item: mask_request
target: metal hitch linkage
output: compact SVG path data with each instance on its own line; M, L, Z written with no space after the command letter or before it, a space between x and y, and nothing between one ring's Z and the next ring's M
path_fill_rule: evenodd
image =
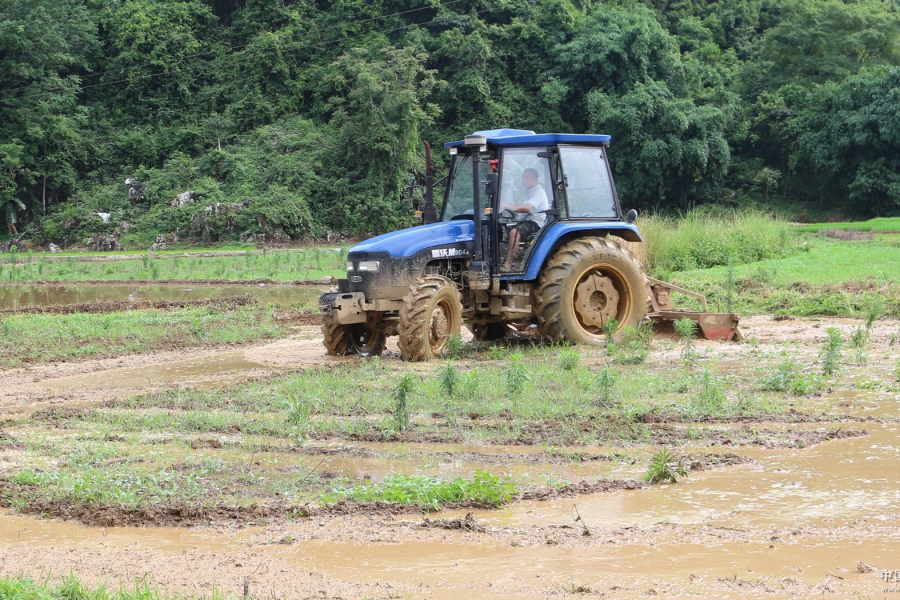
M647 277L651 289L650 302L653 311L648 316L651 320L672 322L685 318L691 319L697 323L702 334L707 339L719 339L727 341L741 341L743 337L739 330L739 315L735 313L709 313L705 295L651 277ZM700 312L676 308L671 299L671 290L699 299L703 310Z

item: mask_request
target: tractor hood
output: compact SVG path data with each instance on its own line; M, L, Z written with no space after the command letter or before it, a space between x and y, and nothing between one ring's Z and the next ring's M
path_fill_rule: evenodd
M472 220L465 219L445 222L438 222L405 229L381 235L357 244L350 249L349 253L364 252L368 253L377 252L387 253L394 258L411 257L419 251L431 248L474 241L474 224Z

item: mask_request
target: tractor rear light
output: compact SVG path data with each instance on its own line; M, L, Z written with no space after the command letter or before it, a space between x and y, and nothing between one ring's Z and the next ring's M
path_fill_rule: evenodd
M380 265L380 261L360 261L358 264L358 270L362 272L378 272Z
M354 271L354 266L352 262L348 261L346 264L346 269L349 273L350 272Z

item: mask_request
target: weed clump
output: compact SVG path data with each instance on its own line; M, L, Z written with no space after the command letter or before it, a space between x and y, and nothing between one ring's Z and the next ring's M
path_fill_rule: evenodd
M510 356L510 363L505 373L505 381L507 393L511 396L516 397L520 395L530 380L530 374L527 368L523 363L521 354L517 353Z
M844 343L844 339L839 329L831 327L826 329L827 336L820 349L819 357L822 364L822 371L825 376L832 376L838 371L842 357L842 347Z
M652 460L647 472L644 477L644 480L650 483L676 483L679 478L688 476L688 470L677 457L670 453L668 449L663 448L653 456Z
M442 353L442 356L448 359L456 359L461 356L463 349L463 341L459 334L454 334L446 339Z
M322 495L322 501L328 504L344 500L359 502L384 502L409 505L436 510L447 504L463 502L472 502L480 505L496 507L508 502L518 493L514 481L510 476L500 477L477 469L472 479L457 478L448 481L425 475L412 475L396 474L390 475L379 481L356 486L347 486L347 480L334 482L330 491Z
M676 332L682 341L681 357L684 364L689 370L693 368L697 361L698 357L695 344L695 337L698 326L696 322L686 317L674 322L674 327Z
M616 371L611 368L608 363L594 380L594 384L598 391L598 403L603 406L608 406L612 404L612 396L618 375Z
M451 361L447 361L445 365L439 369L438 375L441 391L448 397L454 396L459 382L459 373Z
M613 362L620 364L640 364L644 363L652 348L652 321L644 321L635 327L626 326L622 329L619 342L611 349ZM606 353L610 353L609 347Z
M782 392L794 396L803 396L818 393L826 386L822 377L814 373L805 373L800 366L794 360L787 358L778 364L774 370L768 368L761 376L759 383L761 391Z
M570 372L575 370L580 362L581 356L578 351L572 349L568 349L562 351L559 355L559 363L560 367L563 371Z
M409 407L409 399L414 387L414 377L410 374L405 374L400 379L394 391L394 417L395 425L398 431L406 431L410 429L411 421Z

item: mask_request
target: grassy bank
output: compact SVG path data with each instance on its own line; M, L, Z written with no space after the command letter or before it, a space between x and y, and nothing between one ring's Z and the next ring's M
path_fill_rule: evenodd
M162 592L142 578L136 579L133 588L100 586L92 587L86 585L71 575L58 583L53 583L49 578L37 580L22 576L18 577L0 577L0 599L7 600L225 600L226 597L215 592L210 595L173 595Z
M340 276L345 273L346 251L314 248L300 251L257 251L237 256L188 257L178 255L151 256L147 252L132 259L109 261L80 261L74 257L63 260L47 260L37 255L25 255L24 262L19 261L23 256L9 258L5 263L0 263L0 282L68 282L91 281L145 281L176 280L195 281L212 280L247 281L266 279L284 282L318 280L324 277Z
M866 221L856 222L818 223L795 226L793 230L799 232L819 232L829 230L842 230L872 232L878 233L895 232L900 232L900 217L892 218L877 218Z
M745 264L669 273L667 278L686 287L706 294L712 306L747 314L834 315L858 316L874 303L880 303L884 314L900 318L900 243L876 238L869 241L838 241L826 238L808 237L804 241L800 251L790 256ZM683 302L690 304L691 299L683 298Z
M254 304L238 305L225 301L206 306L179 310L141 310L110 313L44 314L3 315L0 319L0 365L13 366L22 363L48 362L78 358L114 356L140 352L149 352L199 346L244 343L256 340L276 337L287 333L288 327L276 322L272 309Z
M654 215L642 217L636 222L645 242L635 249L650 274L746 263L787 256L795 251L795 240L790 234L790 224L757 212L714 212L693 210L677 218Z

